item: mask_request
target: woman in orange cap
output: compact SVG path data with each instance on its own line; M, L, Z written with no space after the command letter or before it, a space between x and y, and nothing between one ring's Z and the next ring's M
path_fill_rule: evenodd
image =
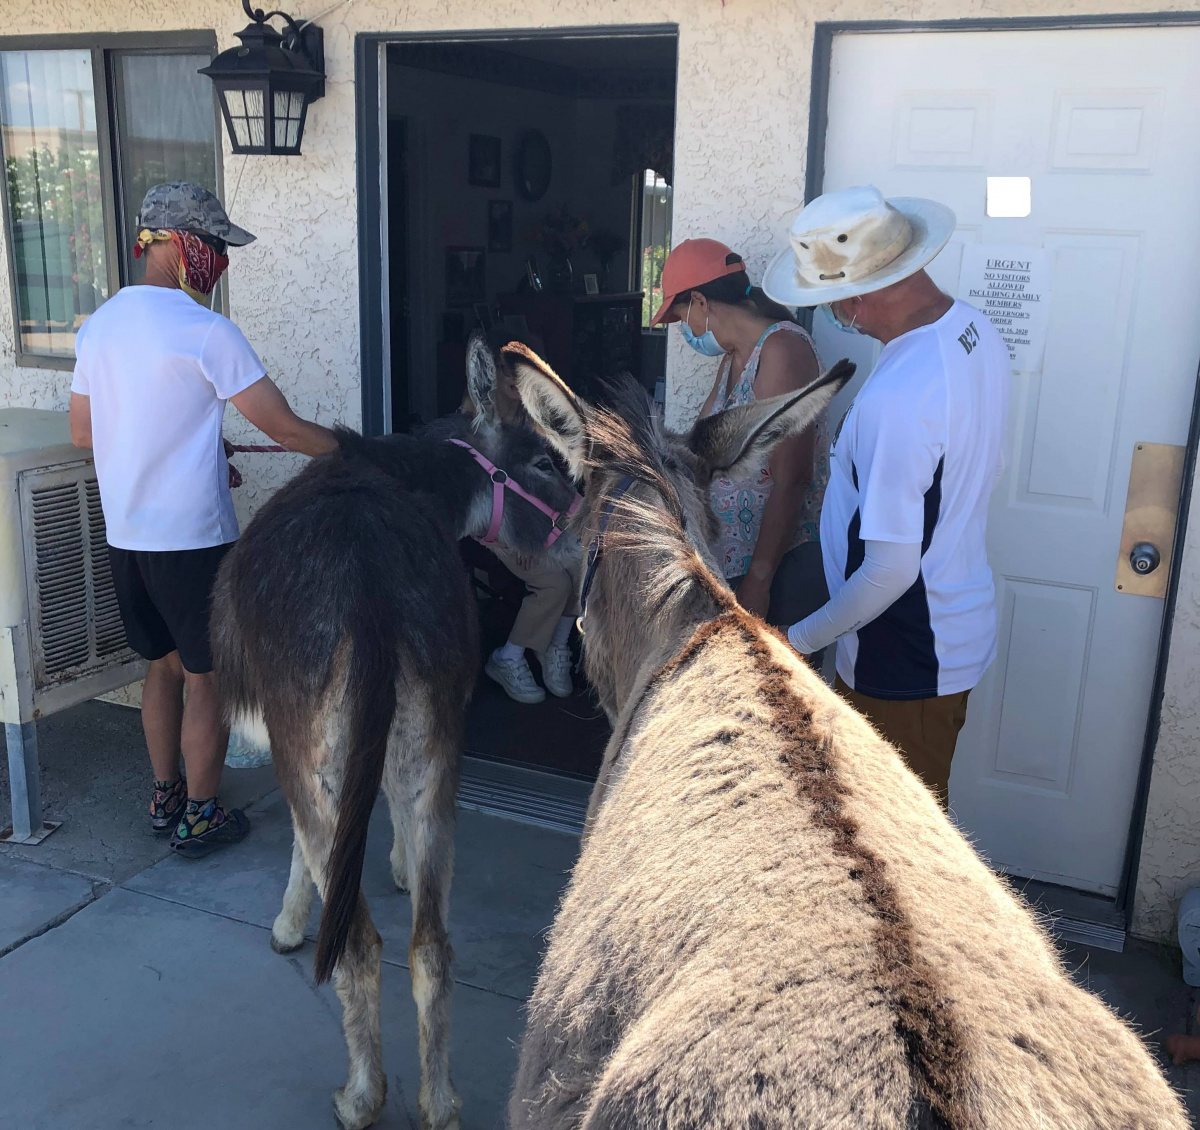
M829 434L823 418L815 427L778 445L765 461L734 479L716 478L711 486L711 503L722 528L719 540L712 547L722 571L744 607L774 624L790 624L794 615L811 613L828 599L818 539L821 501L828 475ZM713 386L700 415L708 415L746 403L803 388L819 375L820 367L812 339L786 308L777 304L750 283L742 258L716 239L690 239L673 249L665 262L662 277L664 300L651 325L678 322L685 341L703 355L721 359Z

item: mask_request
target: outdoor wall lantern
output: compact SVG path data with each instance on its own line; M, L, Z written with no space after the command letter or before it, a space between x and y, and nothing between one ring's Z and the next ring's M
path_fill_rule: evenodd
M265 12L251 8L249 0L243 0L243 7L252 23L236 35L243 45L226 50L199 72L213 79L234 153L299 155L308 104L325 94L323 30L312 21L301 25L282 11ZM278 15L287 25L282 35L267 22Z

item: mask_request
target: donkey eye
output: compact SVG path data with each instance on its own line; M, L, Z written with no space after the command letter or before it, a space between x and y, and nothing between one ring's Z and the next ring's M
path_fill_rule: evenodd
M845 243L848 238L848 234L839 234L836 240L840 243Z
M533 463L534 467L540 471L547 472L553 471L553 464L549 457L545 456L541 456Z

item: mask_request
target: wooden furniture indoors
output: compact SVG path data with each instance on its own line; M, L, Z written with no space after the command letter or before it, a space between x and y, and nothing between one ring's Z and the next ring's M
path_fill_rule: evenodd
M588 398L597 396L602 379L627 371L641 381L641 328L642 292L589 295L526 291L496 296L499 315L523 315L530 331L543 340L546 360L573 390Z

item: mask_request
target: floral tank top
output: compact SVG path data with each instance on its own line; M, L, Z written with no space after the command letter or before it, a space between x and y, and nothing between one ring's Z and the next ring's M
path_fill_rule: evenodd
M722 532L713 549L726 578L740 577L748 571L759 534L766 504L773 486L767 457L736 480L720 477L713 480L710 493L711 503ZM823 413L815 423L814 475L804 495L797 517L797 528L788 548L819 539L819 520L822 501L829 474L830 435L828 422ZM728 388L728 376L719 380L719 387L710 414L755 401L754 386L762 347L767 338L775 332L792 332L800 335L817 354L812 338L801 326L790 322L778 322L767 328L748 359L737 383Z

